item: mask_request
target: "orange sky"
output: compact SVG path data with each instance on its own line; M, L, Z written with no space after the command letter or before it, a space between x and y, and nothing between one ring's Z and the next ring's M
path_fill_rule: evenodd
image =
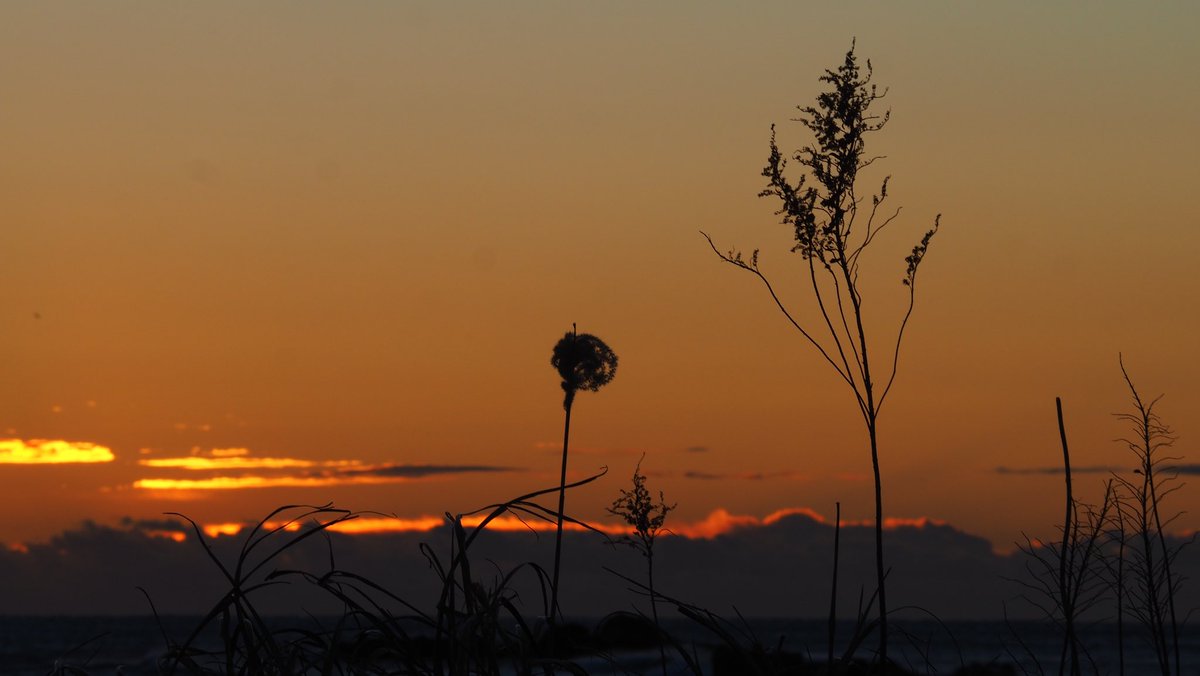
M43 538L87 518L106 523L178 510L212 524L258 518L282 502L327 502L415 519L468 510L556 483L563 409L549 351L572 322L604 339L621 357L617 377L603 391L579 395L573 420L573 476L608 467L611 474L571 495L569 510L599 520L643 453L651 487L679 504L678 523L699 524L718 509L759 519L790 507L866 520L872 513L869 453L849 392L779 316L754 280L715 259L698 230L725 247L762 248L761 263L802 316L813 317L787 231L757 194L773 121L787 150L808 140L791 118L857 36L859 55L872 59L894 117L873 148L903 216L864 264L868 310L882 339L901 313L903 256L939 211L944 221L927 258L896 388L880 423L887 514L942 519L1005 548L1024 531L1047 531L1058 513L1059 477L995 471L1053 466L1060 460L1053 397L1063 396L1077 466L1132 467L1111 414L1127 407L1117 354L1181 436L1177 451L1195 463L1200 291L1195 116L1200 107L1200 10L1190 5L890 4L812 7L780 2L741 8L723 3L604 4L467 3L269 4L11 3L1 6L0 229L0 439L15 440L0 449L0 543ZM109 448L110 462L21 464L40 439ZM1189 488L1173 495L1184 528L1200 528L1200 494ZM161 461L188 457L292 460L282 466L231 461L194 469ZM1077 490L1089 498L1104 474L1080 474Z

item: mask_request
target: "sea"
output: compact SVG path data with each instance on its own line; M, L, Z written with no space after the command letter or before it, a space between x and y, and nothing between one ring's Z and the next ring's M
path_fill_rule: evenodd
M168 638L181 642L199 624L199 617L32 617L0 616L0 674L16 676L76 674L137 676L159 674L158 661L163 654ZM1030 621L956 621L916 620L896 624L889 644L894 660L914 674L952 674L976 667L975 673L1002 674L1058 674L1062 647L1061 635L1052 625ZM1161 672L1147 636L1136 628L1126 626L1123 656L1115 624L1096 623L1082 627L1085 674L1136 676ZM822 620L782 619L731 620L723 628L744 644L756 643L769 649L798 655L809 661L824 661L828 653L828 624ZM711 673L711 658L721 641L708 630L684 618L664 619L664 628L698 656L701 666ZM580 658L579 663L591 674L660 673L658 651L631 651L615 660ZM1200 629L1184 627L1180 636L1181 673L1200 676ZM835 633L835 649L840 656L854 629L850 623L839 623ZM856 654L869 659L875 639L869 636ZM668 673L688 673L681 659L671 658ZM277 626L294 626L300 620L273 618ZM215 645L215 635L202 636L200 644Z

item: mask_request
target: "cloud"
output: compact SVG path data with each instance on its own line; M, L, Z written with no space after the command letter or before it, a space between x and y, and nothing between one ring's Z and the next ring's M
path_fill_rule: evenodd
M139 478L132 483L136 489L159 491L216 491L261 488L308 488L355 484L374 484L395 483L451 474L517 471L516 468L485 465L448 465L384 463L371 465L355 459L333 460L318 460L282 457L252 457L245 448L227 448L203 452L196 448L189 456L160 458L141 458L136 462L140 466L163 470L181 471L187 474L206 472L209 476L164 476Z
M206 470L245 469L259 469L308 468L322 466L329 466L329 462L322 462L307 460L287 458L255 458L231 456L221 457L201 457L194 456L188 457L149 459L142 459L138 461L139 465L157 468L174 468L199 471Z
M762 522L756 517L745 515L733 515L723 508L712 511L704 520L691 524L671 525L669 529L671 533L690 538L710 539L730 533L740 528L747 528L760 526Z
M249 450L243 447L238 447L234 448L215 448L210 450L209 454L214 457L220 457L243 456L249 454Z
M213 476L202 478L147 478L135 480L133 484L135 488L147 490L223 490L284 487L307 488L357 484L383 484L417 480L439 475L485 472L513 472L513 468L476 465L386 465L365 466L352 461L339 464L329 471L297 475L265 475ZM279 467L312 466L310 465L261 465L260 468ZM329 467L328 462L315 465Z
M328 528L332 532L361 535L373 535L403 533L426 533L446 526L448 522L445 516L426 515L410 518L379 516L361 516L340 522ZM538 518L521 518L511 515L505 515L490 520L485 528L491 532L507 532L550 533L557 529L556 523ZM591 531L614 535L630 534L633 530L625 525L606 523L591 523L584 525L565 521L563 529L568 532L586 532ZM208 537L235 536L254 525L247 523L228 522L201 525L201 529ZM467 529L475 528L482 524L485 518L483 514L463 516L460 523ZM287 524L268 521L264 526L269 529L278 527L298 530L301 524ZM151 523L146 527L157 530L171 530Z
M115 457L111 449L104 446L87 442L72 442L61 440L49 440L35 439L27 441L16 439L2 439L0 443L0 464L53 464L76 463L99 463L112 462Z
M994 470L995 473L1005 475L1059 475L1063 474L1063 468L1059 466L1026 467L1014 468L998 465ZM1072 466L1072 474L1106 474L1120 472L1124 469L1116 466Z
M385 464L379 465L341 470L342 474L349 476L371 476L383 478L419 478L439 474L474 473L505 472L518 471L518 468L500 466L478 465L409 465Z
M708 446L702 445L693 445L685 448L684 451L688 453L704 453L710 450Z
M189 491L196 490L225 490L259 488L299 487L322 487L348 483L384 483L380 481L348 481L333 477L277 476L272 477L251 475L244 476L219 476L197 479L148 478L135 480L132 485L137 489L166 491L175 490Z
M749 515L735 515L719 507L701 520L690 523L674 523L662 532L662 538L683 537L693 539L710 539L735 532L740 529L769 526L787 518L800 516L822 524L827 522L822 515L809 508L790 508L778 510L762 518ZM387 516L361 515L333 526L331 531L358 534L374 534L412 532L427 532L446 525L446 516L425 515L406 518ZM552 532L557 528L554 522L542 519L506 514L488 521L487 530L502 532ZM591 520L585 524L566 522L563 530L581 532L590 531L616 535L630 534L633 530L626 524ZM211 537L222 535L236 535L253 524L242 522L205 523L200 528ZM912 518L885 518L885 529L908 527L920 528L933 525L946 525L943 521L926 517ZM173 530L169 524L177 524L175 530L191 531L179 522L167 520L138 520L124 519L122 525L159 531ZM461 523L465 528L475 528L485 520L483 513L462 516ZM870 521L855 522L843 520L845 526L871 525ZM267 522L267 528L284 527L283 523Z
M228 585L186 525L169 520L128 521L115 528L86 523L46 542L0 547L0 578L13 582L0 598L0 613L83 614L144 614L149 609L137 586L145 588L162 614L202 614L228 590ZM674 532L657 542L654 561L660 592L731 618L735 608L746 617L819 617L828 611L833 541L833 525L808 508L791 508L762 517L717 510L694 524L667 524ZM996 553L987 541L931 519L888 519L893 526L886 540L890 598L899 607L915 603L944 619L965 618L992 619L1033 616L1012 601L1023 589L1007 581L1024 575L1025 555ZM287 551L285 566L265 565L262 575L280 567L322 574L328 571L332 552L338 569L361 575L420 609L435 609L440 585L421 544L446 564L452 539L444 518L429 516L398 520L367 516L339 524L327 538L310 538ZM629 549L611 547L601 535L568 528L563 548L566 579L561 600L574 616L594 616L644 603L614 571L639 579L645 562ZM477 577L485 587L515 569L513 600L533 617L542 602L539 579L527 563L549 567L554 549L551 523L505 518L492 523L471 547ZM860 590L869 595L874 585L874 530L868 523L843 523L841 530L838 605L849 617L858 606ZM259 612L280 615L342 611L335 601L319 589L291 577L292 583L251 592ZM213 556L228 564L238 559L247 524L204 524ZM1180 575L1200 575L1200 550L1185 549L1177 560ZM1179 601L1190 607L1200 602L1199 591L1186 587ZM254 557L275 549L267 545L252 552Z
M768 527L790 518L799 517L824 525L828 523L824 516L810 508L789 508L778 510L762 518L746 515L734 515L723 509L714 510L705 519L691 524L673 525L670 528L671 533L694 539L711 539L729 534L745 529ZM884 517L884 530L896 530L904 528L920 528L944 526L949 525L943 520L924 516L920 517ZM852 521L843 519L841 523L843 527L873 527L873 520Z
M787 470L768 472L713 473L694 470L690 470L683 473L684 478L703 480L743 480L758 481L770 479L802 479L806 477L802 472Z

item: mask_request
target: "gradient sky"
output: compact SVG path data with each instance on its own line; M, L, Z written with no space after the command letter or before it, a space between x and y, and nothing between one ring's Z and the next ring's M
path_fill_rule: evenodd
M939 212L943 224L926 260L896 388L880 422L887 515L940 518L1005 550L1024 532L1048 532L1059 511L1060 477L1032 471L1060 462L1053 397L1063 396L1076 466L1133 467L1114 413L1129 408L1116 355L1181 435L1177 451L1195 462L1200 291L1196 111L1200 109L1200 8L1190 3L754 3L282 3L17 3L0 6L0 261L0 440L1 542L42 540L89 517L103 524L179 510L209 523L257 518L282 502L325 502L413 518L467 510L556 483L563 408L549 351L573 322L606 340L622 360L613 383L576 399L571 466L574 477L608 466L609 476L570 496L569 511L599 520L643 453L651 485L678 503L677 523L699 522L716 509L759 517L793 506L860 520L873 514L867 441L849 392L777 312L754 279L717 260L698 231L709 232L722 248L762 249L761 263L802 317L816 317L775 205L757 197L772 122L786 150L808 141L791 117L820 91L816 76L839 62L855 36L894 112L870 152L887 155L867 181L893 175L890 192L903 214L863 265L871 330L884 345L903 309L903 256ZM92 463L27 464L10 460L45 455L34 439L98 445ZM138 481L263 476L267 487L229 488ZM1200 528L1200 493L1189 487L1173 496L1182 528ZM1081 474L1076 491L1092 498L1104 473ZM213 461L195 470L162 461L189 456Z

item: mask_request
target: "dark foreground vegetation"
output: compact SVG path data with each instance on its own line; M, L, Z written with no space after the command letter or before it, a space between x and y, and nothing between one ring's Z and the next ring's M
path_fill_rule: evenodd
M1102 482L1101 502L1092 506L1076 498L1065 419L1058 405L1064 468L1064 520L1056 539L1025 538L1026 575L1013 580L1025 590L1010 603L1038 609L1044 621L994 624L1006 634L1006 657L973 665L960 653L954 670L935 669L932 652L958 649L953 629L928 616L924 624L941 629L925 636L906 630L904 608L891 613L895 657L902 642L909 648L902 663L880 661L874 594L866 589L850 622L829 616L828 651L785 641L781 635L762 633L732 610L718 613L658 591L654 573L670 581L673 571L654 568L655 546L673 506L648 489L639 463L628 489L621 489L610 510L630 527L624 536L593 534L640 556L645 575L628 574L637 567L607 571L628 589L628 598L613 598L614 612L596 622L569 621L571 614L553 613L553 573L532 561L502 566L477 552L491 525L502 516L589 528L586 524L540 503L601 478L603 474L532 492L469 514L446 515L448 541L420 545L437 601L431 604L411 600L391 591L388 578L368 577L340 567L330 530L361 515L329 506L281 506L239 537L234 557L182 514L200 555L225 588L204 616L185 625L167 616L156 622L163 643L155 671L164 674L744 674L1045 674L1187 674L1184 623L1188 609L1175 607L1182 583L1175 564L1185 541L1166 536L1172 519L1162 500L1175 490L1177 459L1164 454L1173 441L1170 430L1127 378L1132 401L1127 442L1138 468ZM266 615L259 601L300 590L315 590L330 602L319 616L301 617L308 606L299 601L290 620ZM49 674L89 674L85 644L63 656ZM831 579L838 573L839 530L835 522L831 541L811 545L828 549ZM312 557L292 554L324 548L328 565L312 567ZM660 622L660 608L671 610L671 622ZM147 607L154 609L153 596L145 591ZM795 584L818 587L811 578Z

